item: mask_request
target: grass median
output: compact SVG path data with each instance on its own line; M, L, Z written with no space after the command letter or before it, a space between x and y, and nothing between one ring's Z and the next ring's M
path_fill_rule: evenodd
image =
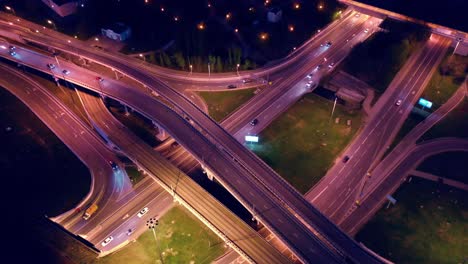
M223 120L227 116L255 95L254 91L257 89L244 89L242 90L227 91L217 92L199 92L199 94L205 101L207 103L210 116L215 120L219 122Z
M428 85L424 90L421 96L422 97L434 103L432 109L434 111L447 101L464 81L468 67L468 57L459 55L453 55L453 49L447 52L445 57L432 77Z
M209 229L184 208L180 206L176 206L159 219L159 225L155 228L157 241L150 230L141 235L135 242L128 245L120 251L98 260L96 263L103 264L111 263L114 264L128 264L161 263L161 259L166 263L209 263L224 253L226 249L225 244Z
M285 179L302 193L306 192L324 176L333 163L337 155L344 149L361 125L361 112L348 112L342 105L337 105L332 120L330 117L334 103L314 94L308 94L279 117L260 134L260 144L247 144L252 150ZM340 123L335 122L337 117ZM346 124L350 119L350 125Z
M398 203L388 209L381 209L371 221L357 234L356 238L370 248L382 256L396 263L426 264L461 263L466 259L466 239L468 235L468 197L465 192L429 181L413 177L412 181L401 186L394 196Z

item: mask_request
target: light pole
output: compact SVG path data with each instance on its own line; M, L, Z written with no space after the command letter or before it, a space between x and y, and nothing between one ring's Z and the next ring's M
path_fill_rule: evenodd
M148 220L146 222L147 227L151 230L152 230L153 235L158 248L159 254L158 253L161 262L164 263L163 259L161 255L161 250L160 250L158 241L156 236L155 229L156 227L159 223L158 219L152 217Z
M208 61L208 67L209 79L210 77L210 63Z
M240 76L239 74L239 70L240 64L235 65L238 67L236 67L237 71L237 75Z
M57 31L57 28L55 24L52 20L47 20L47 23L53 26L55 31Z
M192 75L193 65L191 64L189 65L190 71L190 75Z
M333 115L336 105L337 101L337 97L335 95L335 98L331 114L330 119L329 123L332 119Z
M460 43L461 41L462 43L462 39L461 38L457 38L459 39L456 39L456 43L457 42L452 54L452 57L455 53L457 48Z
M139 57L143 58L143 59L146 63L146 59L144 55L143 54L139 54Z
M16 16L16 12L15 11L12 7L8 6L5 6L5 10L6 8L7 10L12 12L12 14Z

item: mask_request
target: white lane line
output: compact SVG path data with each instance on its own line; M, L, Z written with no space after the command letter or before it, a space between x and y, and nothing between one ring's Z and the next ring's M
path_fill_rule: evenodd
M324 191L329 187L327 186L310 202L314 202L317 198L319 198Z

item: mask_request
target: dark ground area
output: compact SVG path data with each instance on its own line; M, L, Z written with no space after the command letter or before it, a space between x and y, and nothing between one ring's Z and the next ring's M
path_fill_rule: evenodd
M466 13L468 9L468 1L464 0L452 0L448 1L428 0L394 0L390 1L386 0L358 0L356 1L368 4L412 17L424 20L425 21L430 22L468 32L468 24L466 18Z
M43 225L45 215L54 216L73 208L86 194L89 190L90 182L90 175L88 170L60 140L24 105L12 95L1 87L0 92L0 169L2 177L2 209L3 213L2 222L2 235L6 238L2 251L9 253L2 256L2 263L29 263L33 260L37 263L64 263L61 261L57 262L56 255L50 254L45 245L40 242L39 227Z
M423 27L414 24L404 23L398 21L387 19L380 26L389 32L378 32L366 41L356 46L351 53L345 60L342 66L344 70L375 88L378 95L384 92L395 76L413 52L420 48L429 35L428 31Z
M382 208L366 226L357 234L356 239L362 242L377 253L395 263L408 264L444 264L465 263L468 257L466 249L466 241L468 229L468 196L466 192L435 182L425 180L412 176L412 181L401 186L393 196L397 201L396 205L392 206L388 209Z
M419 165L417 169L426 172L439 176L450 179L456 180L468 184L467 163L468 165L468 152L445 152L430 157L425 160Z

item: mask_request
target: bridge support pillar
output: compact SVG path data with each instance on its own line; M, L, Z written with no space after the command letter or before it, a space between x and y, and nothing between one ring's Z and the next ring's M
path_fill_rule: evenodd
M210 171L203 165L202 164L202 169L204 174L206 174L209 180L212 181L214 180L214 174Z
M152 122L155 128L158 132L156 135L156 138L161 141L163 141L168 138L168 134L167 133L160 125L153 121L154 122Z

